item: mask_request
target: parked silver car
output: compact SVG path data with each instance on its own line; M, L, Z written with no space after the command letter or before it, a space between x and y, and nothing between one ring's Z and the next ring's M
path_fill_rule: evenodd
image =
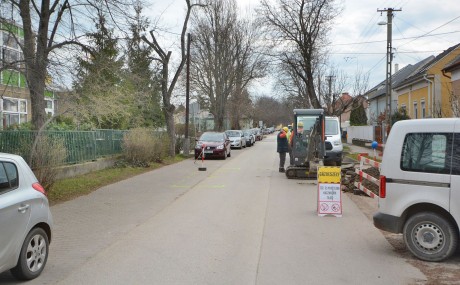
M231 142L231 147L234 148L239 148L241 149L246 147L246 139L243 133L243 131L239 130L226 130L225 132L229 138Z
M243 133L246 139L246 146L247 146L251 147L255 142L255 135L249 130L243 130Z
M45 267L49 253L49 246L53 224L48 201L44 188L40 184L32 171L22 157L10 154L0 153L0 273L9 270L17 278L23 280L28 280L33 279L39 276Z

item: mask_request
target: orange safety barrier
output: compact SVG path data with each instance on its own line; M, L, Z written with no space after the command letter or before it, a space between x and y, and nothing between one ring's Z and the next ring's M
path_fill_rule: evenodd
M380 170L380 164L382 164L378 162L365 157L360 154L358 155L358 159L360 162L360 168L355 170L356 173L359 174L360 180L359 182L354 182L354 185L360 190L372 198L378 198L379 196L374 193L370 190L362 185L362 179L364 178L380 187L380 180L362 171L364 164L367 164L377 168Z

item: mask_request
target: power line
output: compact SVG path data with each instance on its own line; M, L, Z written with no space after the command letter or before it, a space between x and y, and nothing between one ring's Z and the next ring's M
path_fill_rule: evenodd
M436 28L418 37L417 37L414 39L399 46L400 47L410 43L418 39L419 38L423 37L429 34L434 31L439 29L456 20L460 18L460 16L459 16L455 18Z
M435 34L429 34L431 35L425 34L420 36L408 37L403 38L393 39L393 41L397 41L411 39L415 39L429 37L435 37L435 36L451 34L455 33L459 33L460 31L453 31L451 32L447 32ZM386 42L386 40L380 40L376 41L359 42L349 43L341 43L328 45L330 46L334 46L353 45L359 45L373 43L377 43Z
M332 52L328 54L345 55L372 55L387 54L384 52L336 52ZM399 51L397 52L403 54L424 53L439 53L443 51L444 50L433 50L429 51Z

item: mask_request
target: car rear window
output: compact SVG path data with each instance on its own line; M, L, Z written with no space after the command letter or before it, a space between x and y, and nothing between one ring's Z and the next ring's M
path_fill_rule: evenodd
M224 137L222 133L205 133L201 136L200 140L207 141L221 142L224 141Z
M18 179L18 172L16 167L13 163L9 162L0 162L0 194L15 188L18 187L19 182Z
M237 131L229 131L227 132L226 132L229 137L237 137L241 136L241 133Z

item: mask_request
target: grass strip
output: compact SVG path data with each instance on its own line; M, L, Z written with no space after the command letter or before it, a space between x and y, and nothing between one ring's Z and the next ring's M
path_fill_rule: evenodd
M158 168L185 160L186 158L180 154L174 157L168 157L161 163L153 163L148 167L124 167L116 168L118 167L109 168L93 172L80 176L58 180L48 192L48 198L51 205L53 205L71 200L77 197L88 194L104 186L112 184L153 170Z

